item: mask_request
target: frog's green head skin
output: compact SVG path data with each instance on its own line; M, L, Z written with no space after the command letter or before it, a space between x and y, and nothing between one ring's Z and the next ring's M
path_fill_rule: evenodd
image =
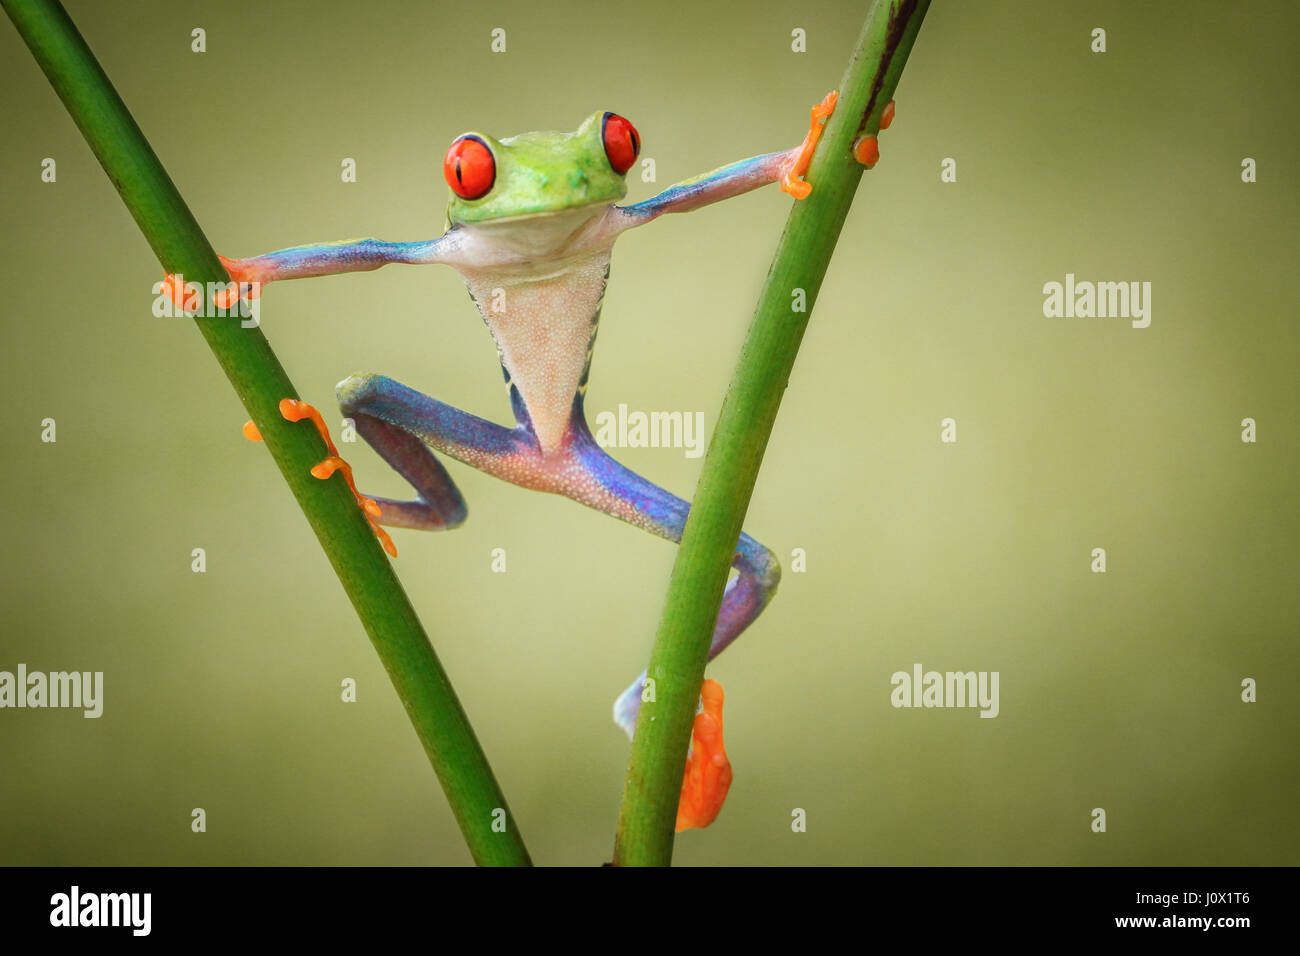
M623 117L609 111L597 111L572 133L532 132L501 140L477 132L465 133L453 142L444 159L444 174L451 191L447 215L452 226L554 213L596 204L614 203L626 195L625 176L639 154L640 138L632 124Z

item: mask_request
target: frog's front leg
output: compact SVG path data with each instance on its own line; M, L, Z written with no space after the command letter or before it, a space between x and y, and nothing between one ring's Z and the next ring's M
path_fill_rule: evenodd
M372 238L347 240L295 247L243 259L230 259L224 256L219 257L234 281L258 285L288 279L327 276L350 272L371 271L388 264L431 264L441 262L458 247L459 238L453 231L436 239L410 242L390 242Z
M632 205L617 208L621 216L618 225L621 230L645 224L665 214L688 212L744 193L779 180L782 176L799 158L802 149L796 149L766 154L739 161L687 181L670 186L654 197Z
M616 207L618 214L614 221L615 230L621 231L648 223L664 214L686 212L742 194L773 182L780 182L782 189L798 199L806 198L813 187L798 178L805 173L826 121L834 110L838 94L833 91L811 109L810 128L803 142L793 149L756 156L731 164L690 180L671 186L652 198L626 207Z
M237 296L258 298L264 284L274 281L374 270L388 264L431 264L449 261L461 247L462 237L453 229L436 239L410 242L391 242L368 238L295 247L244 259L234 259L218 256L235 286L218 295L217 304L224 308L229 307ZM187 308L186 291L171 273L166 273L162 289L182 308Z

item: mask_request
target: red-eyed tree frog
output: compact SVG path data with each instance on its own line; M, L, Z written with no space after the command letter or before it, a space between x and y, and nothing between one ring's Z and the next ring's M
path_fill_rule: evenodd
M643 202L619 207L627 191L625 177L637 160L642 142L633 124L615 112L595 111L573 132L531 132L501 140L473 131L453 140L442 166L451 194L447 212L450 228L439 238L408 243L363 239L291 248L250 258L221 261L250 296L270 281L373 270L390 263L450 265L460 273L496 345L517 425L510 429L467 413L381 375L351 375L337 385L338 403L363 437L416 491L413 501L358 498L391 555L397 553L378 525L425 530L454 529L466 519L466 504L435 451L520 486L560 494L670 540L680 540L690 505L618 463L595 442L584 414L584 397L613 244L621 233L667 214L693 210L781 179L783 189L802 199L812 187L800 180L836 96L833 92L814 110L809 135L800 147L747 159L673 186ZM722 690L713 680L704 682L678 814L677 830L710 824L723 803L732 774L722 742ZM727 586L708 654L710 661L738 637L771 600L781 575L777 556L746 534L740 535L733 564L738 573ZM314 408L286 398L281 412L290 419L313 417L330 447L332 456L312 471L320 478L342 467L351 484L350 470L338 456ZM644 672L614 703L614 721L631 736L642 699ZM869 166L875 162L875 139L866 137L854 151Z

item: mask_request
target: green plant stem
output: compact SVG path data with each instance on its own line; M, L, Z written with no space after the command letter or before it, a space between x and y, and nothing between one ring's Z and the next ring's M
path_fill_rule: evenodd
M715 428L679 548L647 676L655 680L656 700L642 704L635 731L615 846L615 865L667 865L671 862L676 814L692 723L711 639L736 546L768 439L813 305L863 170L850 151L859 134L877 134L882 112L893 95L930 0L877 0L870 10L855 53L840 87L839 99L805 177L814 187L809 197L794 204L778 246ZM793 311L797 290L803 290L806 311Z
M259 328L242 328L238 318L196 318L197 325L263 437L266 446L306 516L377 651L438 776L475 861L484 865L528 865L529 858L515 823L466 716L409 601L341 474L319 482L308 470L326 455L325 445L310 422L289 423L279 415L278 401L298 394ZM68 15L57 0L0 0L39 64L124 201L165 270L201 283L230 281L214 251L145 138ZM141 306L153 300L142 285ZM285 569L286 588L294 580L292 569Z

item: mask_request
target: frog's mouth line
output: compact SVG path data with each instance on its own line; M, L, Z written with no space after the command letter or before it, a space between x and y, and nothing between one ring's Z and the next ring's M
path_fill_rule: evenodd
M574 214L574 218L579 218L576 214L591 210L595 207L603 207L613 205L614 200L595 200L582 205L571 205L554 209L543 209L518 214L506 217L496 217L477 221L471 220L464 222L465 225L484 226L490 226L496 224L508 224L544 218L559 218L567 215Z

